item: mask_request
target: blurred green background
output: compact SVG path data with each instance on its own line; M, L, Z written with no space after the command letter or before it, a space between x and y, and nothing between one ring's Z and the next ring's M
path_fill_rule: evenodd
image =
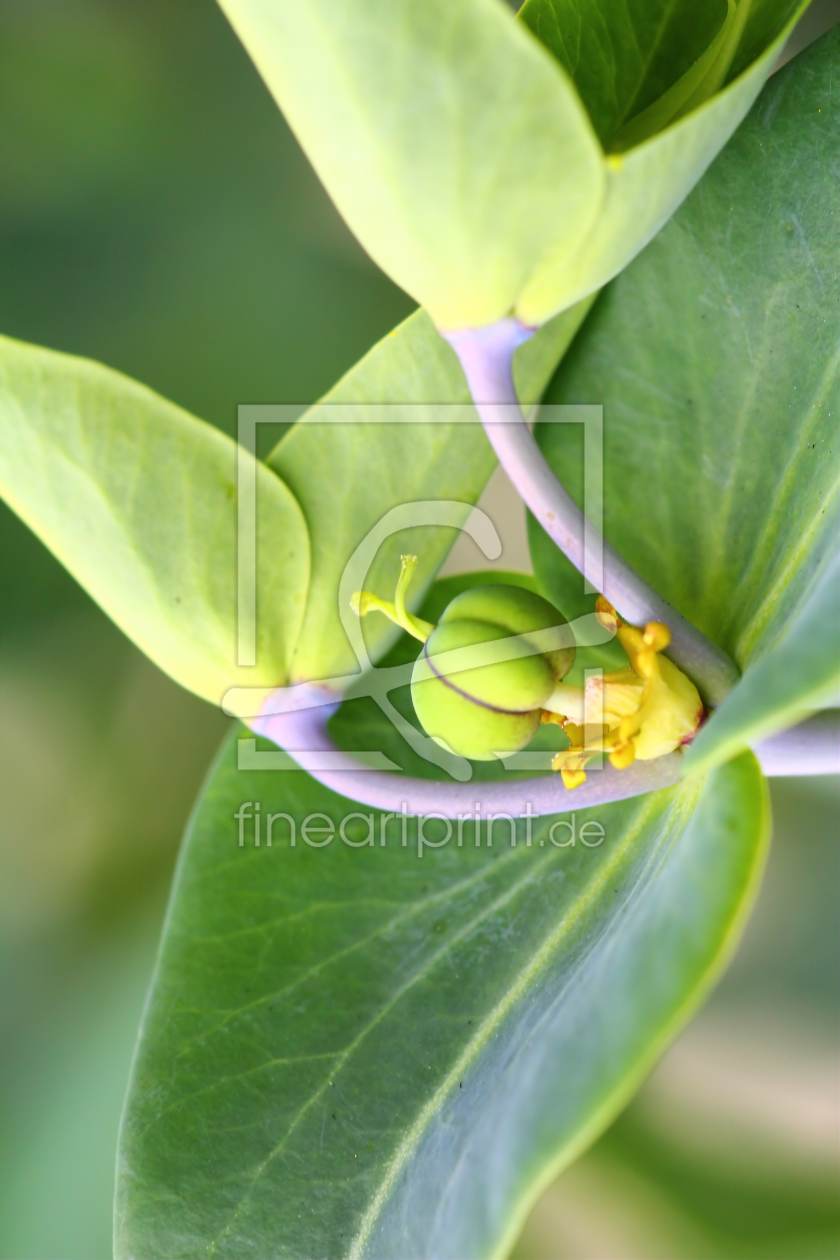
M230 433L239 402L311 402L412 308L410 301L376 270L344 228L213 0L0 0L0 332L101 360L143 381ZM120 1106L180 833L226 721L163 677L119 634L16 518L0 506L0 1256L15 1260L99 1260L110 1255L113 1167ZM837 945L840 928L837 885L838 781L775 782L776 844L760 906L735 964L712 1001L609 1134L542 1198L516 1249L519 1260L833 1257L838 1255ZM807 19L800 41L815 37L832 19L832 6L820 3Z

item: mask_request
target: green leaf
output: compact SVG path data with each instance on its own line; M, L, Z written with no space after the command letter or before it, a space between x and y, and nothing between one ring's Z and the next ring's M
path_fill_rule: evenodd
M314 0L302 6L289 0L221 0L224 8L341 212L375 262L428 309L437 326L449 330L490 323L514 311L526 324L536 326L595 292L621 269L658 231L738 125L769 73L793 19L790 0L765 0L753 14L749 0L698 6L622 5L555 7L545 0L526 18L559 56L555 60L505 6L490 0L463 0L455 7L443 0ZM686 75L675 99L626 142L637 145L624 162L606 160L565 65L574 76L603 138L626 117ZM724 92L717 91L736 52L740 75ZM698 77L696 58L714 46L714 55ZM658 126L667 129L645 145L637 142ZM746 38L751 56L740 56L739 36ZM692 112L669 127L683 109Z
M518 16L550 50L573 80L604 148L623 125L650 106L688 72L714 40L727 18L727 0L698 5L695 0L604 0L583 2L578 0L527 0Z
M234 739L224 751L186 839L122 1124L117 1197L116 1255L120 1257L269 1256L469 1257L504 1254L539 1190L604 1128L713 981L731 950L756 888L769 833L765 786L749 753L702 782L575 815L575 846L555 847L572 833L550 816L533 822L531 845L520 822L518 845L509 845L509 824L495 822L492 848L467 823L462 840L416 854L416 820L408 820L404 848L400 819L371 815L375 845L351 848L337 836L319 849L302 841L301 825L338 827L357 845L368 836L367 810L322 788L303 773L238 772ZM249 800L262 803L261 848L247 825L239 847L236 811ZM579 828L597 819L606 834L602 844L585 848ZM379 747L395 752L394 735L382 719ZM281 814L265 847L268 812ZM430 822L426 835L442 840L441 823Z
M291 658L303 618L309 571L309 547L305 522L296 501L278 476L257 464L257 580L256 668L237 666L237 447L232 441L140 385L100 365L1 338L0 343L0 494L120 627L162 669L187 688L217 704L230 685L276 685L287 680Z
M714 720L701 729L686 758L686 768L695 773L707 771L750 745L794 725L817 709L837 706L840 700L840 557L836 552L814 582L813 587L776 643L747 670L742 681L715 713Z
M436 331L429 316L420 310L384 339L280 441L268 461L296 496L306 517L312 546L312 575L305 620L292 666L293 679L315 680L358 671L358 661L342 627L339 612L339 582L355 549L390 510L416 501L447 500L464 504L463 520L479 497L497 462L476 416L473 423L448 422L442 404L471 405L466 383L453 351ZM411 597L418 601L456 539L456 527L417 527L401 530L384 541L364 585L384 598L392 598L402 552L415 552L420 559ZM525 402L536 401L591 304L586 302L556 318L519 350L514 368L520 395ZM371 658L378 657L399 632L382 618L366 618L363 631ZM330 423L340 406L350 404L346 423Z
M732 83L651 138L627 137L636 147L607 159L604 197L592 229L583 246L572 257L547 255L518 300L517 313L526 324L538 324L550 313L598 290L619 273L664 225L738 127L755 100L782 49L790 29L807 1L803 1L781 30L769 20L760 27L769 41L756 50L755 58ZM782 12L777 0L770 0L762 11L768 16Z
M587 232L602 195L604 175L601 151L576 91L559 65L498 0L422 0L306 0L221 0L225 10L345 220L377 263L429 310L438 326L449 329L491 322L507 315L548 249L570 260Z
M775 42L801 6L796 0L721 0L701 6L689 0L635 0L580 3L572 0L527 0L518 15L559 61L574 82L605 150L618 153L643 141L717 93L728 79L735 78Z
M803 13L804 6L797 0L751 0L738 46L729 71L730 81L738 76L771 42L776 41L784 30Z
M708 766L758 736L782 728L836 689L838 653L832 572L837 552L838 473L836 400L838 368L836 209L839 33L836 28L772 78L744 126L665 231L601 299L547 394L550 402L603 402L605 433L605 532L627 559L688 618L750 670L702 733L688 758ZM534 523L530 524L535 570L544 590L570 616L587 609L580 583ZM538 429L543 452L573 494L580 495L580 470L572 434L550 424Z

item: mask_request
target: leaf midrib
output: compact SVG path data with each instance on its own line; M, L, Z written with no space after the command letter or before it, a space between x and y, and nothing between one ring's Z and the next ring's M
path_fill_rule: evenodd
M428 1127L446 1096L451 1092L517 1002L536 980L563 939L573 931L623 862L628 850L645 826L648 816L661 808L660 793L653 793L645 798L623 840L609 860L601 869L598 877L581 893L554 930L550 932L503 997L482 1024L406 1133L390 1163L388 1171L363 1217L358 1231L348 1251L348 1260L358 1260L396 1181L423 1133ZM675 792L672 804L672 810L680 796Z
M415 1135L423 1129L436 1110L439 1098L451 1088L463 1061L468 1064L480 1051L496 1026L565 934L571 931L625 856L629 847L643 828L647 815L661 805L654 794L645 800L625 838L605 866L606 874L602 874L565 915L560 926L541 947L509 992L509 998L498 1005L493 1014L476 1032L467 1051L423 1110L391 1161L389 1174L365 1215L349 1255L358 1255L357 1248L363 1245L408 1154ZM270 1163L282 1152L295 1129L342 1069L358 1046L368 1035L396 1006L410 989L423 980L455 944L467 937L481 922L517 896L528 883L544 873L547 866L560 856L554 852L548 852L537 869L532 869L476 915L427 959L387 1002L344 1051L338 1054L339 1061L331 1074L299 1109L283 1137L262 1161L236 1207L223 1228L209 1243L204 1255L214 1257L221 1242L241 1215L254 1189ZM477 878L488 874L484 869ZM492 870L499 870L497 862Z

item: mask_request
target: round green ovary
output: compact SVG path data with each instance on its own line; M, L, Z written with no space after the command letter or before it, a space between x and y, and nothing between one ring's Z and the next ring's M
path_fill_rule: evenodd
M539 725L542 708L555 686L555 674L545 658L537 653L470 668L470 649L512 637L514 630L488 622L456 617L448 621L446 612L415 665L412 680L412 696L418 717L426 732L459 754L474 760L491 760L498 753L515 751L529 742ZM463 649L466 659L446 660L444 655ZM510 652L522 651L524 645L510 644Z
M497 713L480 707L437 680L412 683L412 695L418 718L425 731L436 741L459 755L475 761L494 760L497 755L517 751L530 742L540 725L540 711L536 710L520 715Z
M554 606L537 594L522 588L500 584L476 587L464 591L452 600L440 618L441 624L464 619L488 623L505 628L509 635L524 635L567 624L565 618ZM558 682L566 675L574 662L575 649L573 645L543 653Z

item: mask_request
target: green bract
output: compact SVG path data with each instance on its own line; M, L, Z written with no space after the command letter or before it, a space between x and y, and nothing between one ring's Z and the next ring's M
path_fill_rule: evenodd
M472 760L491 760L501 753L517 751L532 739L540 723L541 714L557 683L570 670L575 654L574 645L540 653L534 633L566 625L565 618L542 597L516 586L495 585L475 587L460 594L447 606L417 661L412 675L412 697L419 720L435 741ZM484 664L483 645L499 644L498 660Z
M645 245L675 209L743 118L771 69L797 6L796 0L691 3L529 0L519 20L498 0L307 0L221 0L226 11L341 213L375 261L427 309L440 329L486 325L512 312L534 326L601 287Z

